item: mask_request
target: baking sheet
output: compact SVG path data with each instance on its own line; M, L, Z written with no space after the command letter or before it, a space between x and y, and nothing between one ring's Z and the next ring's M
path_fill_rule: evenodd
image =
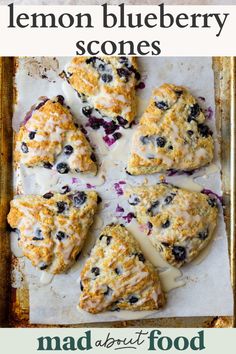
M124 169L126 163L129 138L132 130L121 130L123 137L110 147L107 147L102 138L104 130L94 131L90 128L86 128L92 144L95 148L101 164L98 176L94 179L85 179L81 176L59 176L48 170L36 169L31 176L24 168L17 174L16 185L18 192L42 194L50 190L60 190L61 185L70 184L73 189L86 188L88 184L96 189L103 198L102 209L89 236L80 261L68 274L56 276L52 279L41 274L32 267L29 261L21 258L20 263L24 270L30 291L30 322L46 324L71 324L87 322L113 321L123 319L187 316L232 315L233 302L229 274L229 266L225 228L221 209L215 238L210 246L198 260L189 265L182 268L182 278L174 279L181 276L181 272L168 267L155 256L151 245L138 231L136 236L139 240L146 256L150 256L155 265L161 270L161 276L164 286L171 290L167 296L167 305L162 311L148 313L138 312L109 312L98 315L90 315L81 310L77 312L76 307L80 291L78 280L81 266L88 254L98 233L105 224L117 220L123 223L132 230L138 230L134 219L128 224L127 214L131 211L122 194L122 190L130 184L140 184L145 177L130 177L125 174ZM199 98L199 102L206 111L208 118L208 124L213 128L216 145L215 161L209 167L199 170L191 177L183 175L179 176L166 177L167 181L190 189L199 190L203 187L208 188L221 195L220 169L218 155L219 149L214 120L214 79L211 64L211 58L138 58L146 88L138 91L139 99L139 117L144 109L153 88L165 82L172 82L176 84L188 86L194 95ZM16 131L25 114L40 96L54 96L58 94L64 95L67 103L80 123L86 124L86 118L82 116L80 102L76 94L68 85L59 78L58 74L71 58L22 58L16 78L18 94L18 101L13 120L13 126ZM20 286L22 278L19 274L19 269L15 269L14 279L16 279L14 286ZM148 182L152 184L159 181L160 175L148 176ZM15 254L21 255L13 240L12 247ZM124 213L117 213L117 203L124 209Z

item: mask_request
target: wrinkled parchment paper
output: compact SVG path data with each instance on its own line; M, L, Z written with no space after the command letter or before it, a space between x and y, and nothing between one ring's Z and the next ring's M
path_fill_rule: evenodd
M66 274L55 276L51 278L33 268L27 259L21 258L19 263L30 291L30 322L45 324L70 324L145 318L168 317L231 315L233 306L232 290L230 283L228 250L226 233L221 206L219 213L219 219L215 237L203 256L175 273L177 279L173 280L172 289L167 295L167 303L163 310L147 312L109 312L96 315L92 315L76 308L80 294L79 277L81 268L89 253L101 229L107 224L116 221L121 222L132 229L132 225L137 227L135 219L130 222L128 215L131 210L123 195L123 190L129 185L142 183L145 178L128 176L124 171L128 155L130 137L133 131L121 129L122 138L109 147L103 142L104 130L95 131L86 126L87 119L81 114L81 103L76 93L58 75L71 58L22 58L16 76L16 85L18 92L18 100L13 119L13 127L17 131L27 111L37 100L41 96L53 97L59 94L63 95L77 121L84 126L87 130L91 143L95 148L100 164L98 177L90 179L79 175L60 175L49 170L37 169L30 173L23 168L15 174L15 186L18 192L28 194L43 194L49 191L59 191L62 185L69 184L73 190L79 189L94 188L101 196L103 201L78 263ZM191 190L210 189L221 196L220 164L218 156L219 150L214 119L214 78L212 68L211 58L142 58L138 58L145 89L138 89L139 103L138 118L142 114L153 88L165 82L187 86L198 99L199 103L206 113L208 124L214 132L215 144L215 157L213 162L210 166L197 171L191 177L186 175L166 177L167 181L179 186L183 186ZM145 249L144 255L148 258L150 244L141 238L141 247ZM153 184L159 181L160 175L147 176L148 183ZM21 286L21 277L17 276L19 270L15 270L15 287ZM159 269L164 278L170 269L160 266ZM12 240L13 252L20 256L20 251ZM125 212L117 212L118 205L123 208Z

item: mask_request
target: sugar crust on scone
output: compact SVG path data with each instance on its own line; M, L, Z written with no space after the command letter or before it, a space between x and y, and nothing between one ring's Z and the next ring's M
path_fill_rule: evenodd
M81 251L89 229L93 221L97 206L98 197L95 191L79 191L75 193L60 194L48 192L43 196L32 195L20 196L11 201L8 217L8 221L11 227L17 231L18 235L18 244L22 249L24 255L31 261L33 266L53 274L62 273L69 269L74 263Z
M148 106L142 116L139 124L135 130L132 141L131 154L128 163L127 172L134 175L147 174L166 171L171 169L189 171L199 168L211 162L213 158L214 145L211 131L205 123L205 117L196 100L185 87L177 86L170 84L165 84L154 90Z
M172 265L178 267L190 262L203 250L212 238L217 223L218 209L216 200L200 192L193 192L175 187L164 183L151 186L128 187L125 193L128 200L129 204L133 206L138 222L146 227L147 235L153 245L161 254L164 259Z
M105 227L92 250L89 258L86 262L81 274L81 293L79 305L82 309L94 314L105 311L128 310L136 311L137 310L156 310L163 306L165 301L164 295L161 289L160 281L157 272L153 266L144 256L137 242L134 238L123 225L111 225Z

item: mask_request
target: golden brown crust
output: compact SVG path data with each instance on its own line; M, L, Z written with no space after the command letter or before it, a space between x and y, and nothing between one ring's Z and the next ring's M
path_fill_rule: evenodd
M75 171L96 174L97 167L94 161L92 149L84 134L76 127L69 109L61 103L62 98L59 96L54 99L43 102L33 110L30 117L20 129L16 135L15 154L15 160L17 164L21 163L29 167L40 166L47 164L53 165L59 157L61 162L65 163L71 171ZM72 153L66 153L65 147L70 146Z
M110 118L115 119L119 116L126 120L129 124L132 122L136 114L136 100L135 89L139 76L136 58L130 57L74 57L66 70L66 77L71 86L77 91L82 98L85 98L92 107L100 111L101 114Z
M148 237L153 245L158 249L165 260L174 266L179 267L186 263L191 262L209 242L213 236L217 221L218 211L216 200L200 192L192 192L165 184L158 184L153 186L147 186L131 187L127 189L126 196L130 204L134 206L138 222L146 227Z
M19 236L19 240L18 244L22 248L24 256L31 260L32 264L42 270L46 269L49 273L56 274L64 272L72 266L76 259L82 248L90 226L91 226L97 207L97 195L95 191L80 192L63 194L49 192L42 197L34 195L21 196L11 201L11 208L8 217L8 221L11 227L18 230Z
M154 90L149 104L140 121L139 125L135 130L132 142L131 155L128 164L127 171L132 175L149 174L164 171L171 169L180 170L193 170L207 164L212 161L214 145L211 130L204 124L205 118L195 98L188 92L186 88L169 84L163 84L162 86Z
M149 261L145 260L140 248L136 241L126 228L121 225L109 225L103 230L94 247L81 273L81 293L79 305L82 309L94 314L108 310L116 310L123 309L135 311L136 310L156 310L163 306L165 301L164 295L161 289L160 282L157 272Z

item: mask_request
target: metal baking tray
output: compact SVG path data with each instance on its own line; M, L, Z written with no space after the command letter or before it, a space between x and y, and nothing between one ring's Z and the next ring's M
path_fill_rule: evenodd
M13 195L12 170L12 154L13 138L12 123L13 105L16 98L16 94L14 86L14 76L17 64L17 58L7 57L0 57L0 154L0 266L0 327L49 327L51 326L29 325L29 293L27 287L16 289L11 287L11 266L18 260L11 255L10 246L9 228L6 219L9 209L9 203ZM235 108L236 88L235 84L236 74L236 57L214 57L212 63L214 72L215 88L216 116L216 123L221 143L222 183L224 207L224 214L229 244L229 250L231 274L231 281L234 293L234 304L236 301L236 270L235 211L235 139L236 135L235 122ZM236 327L236 307L234 307L234 316L230 317L218 317L216 313L214 317L198 317L168 318L149 320L135 320L118 322L86 324L60 327Z

